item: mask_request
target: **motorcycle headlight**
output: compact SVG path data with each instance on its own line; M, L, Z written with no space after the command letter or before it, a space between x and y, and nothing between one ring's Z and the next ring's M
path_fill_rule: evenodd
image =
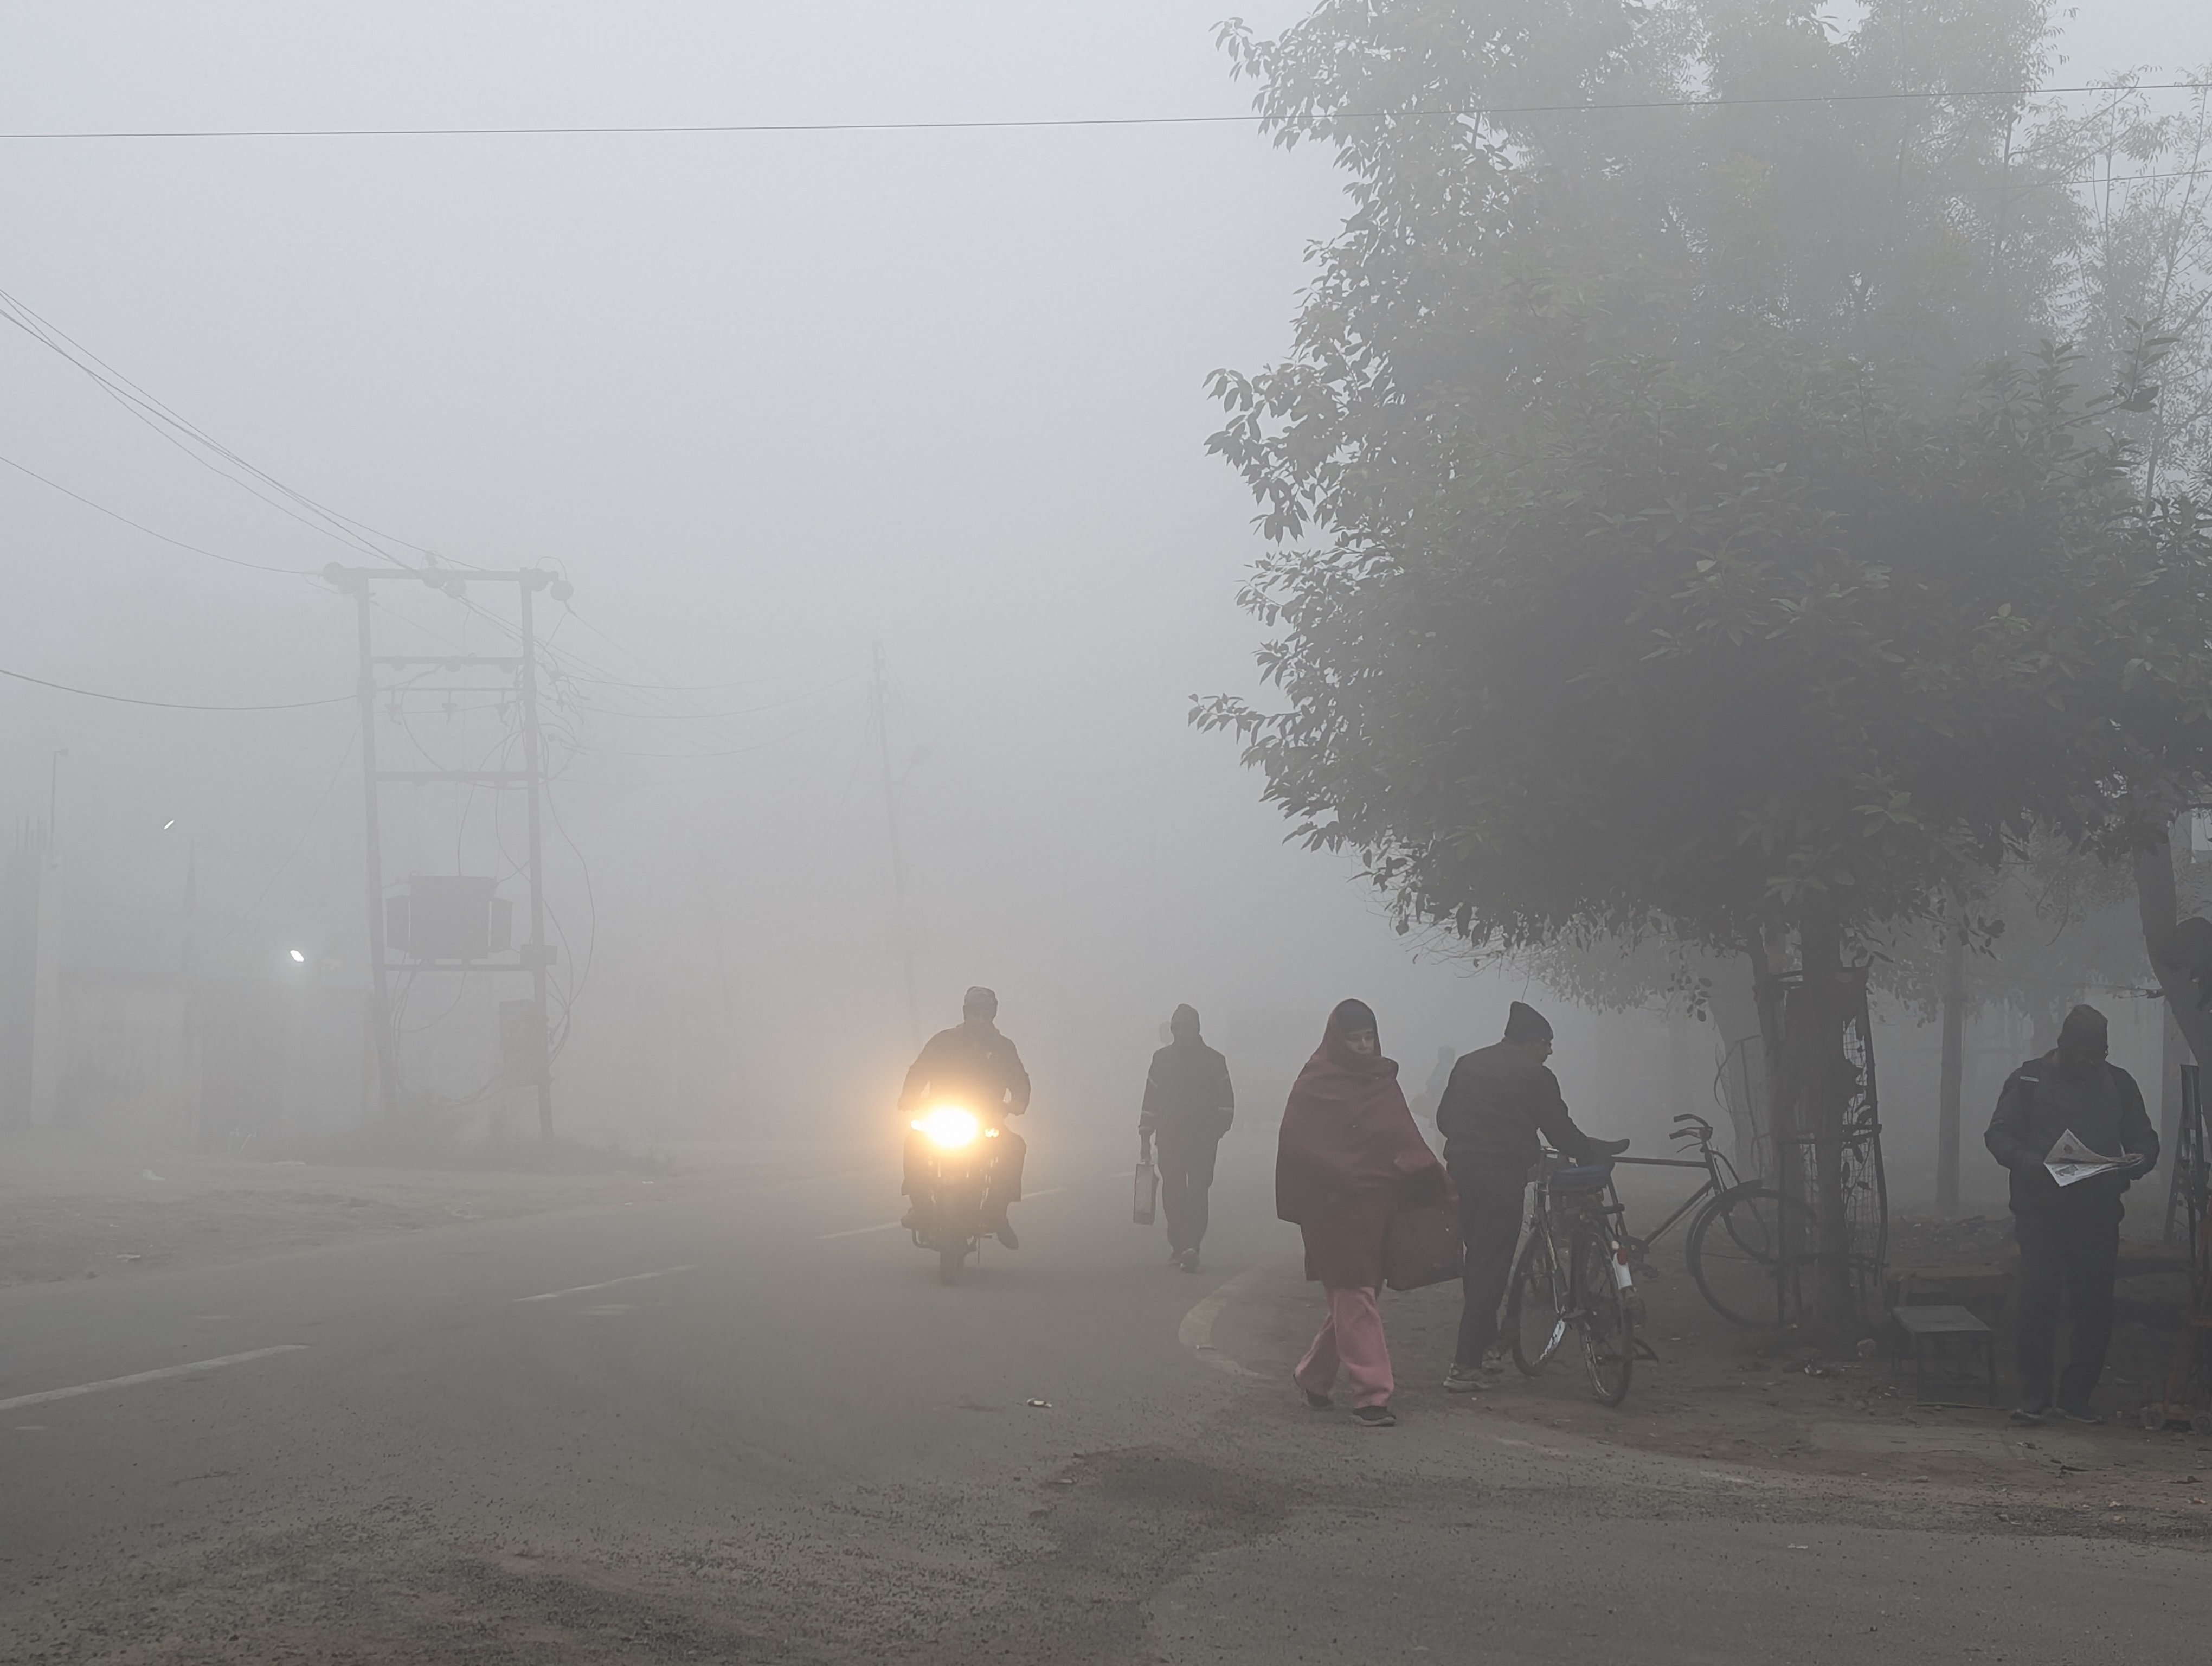
M939 1106L911 1122L910 1127L924 1134L932 1144L944 1149L956 1149L972 1144L981 1134L981 1121L973 1112L959 1106Z

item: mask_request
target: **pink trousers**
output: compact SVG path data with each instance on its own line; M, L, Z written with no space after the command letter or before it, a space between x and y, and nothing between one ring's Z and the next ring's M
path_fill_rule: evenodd
M1384 1406L1391 1402L1395 1382L1378 1305L1378 1292L1371 1288L1325 1288L1329 1313L1309 1350L1294 1369L1294 1379L1302 1389L1317 1394L1331 1393L1340 1366L1349 1379L1354 1407Z

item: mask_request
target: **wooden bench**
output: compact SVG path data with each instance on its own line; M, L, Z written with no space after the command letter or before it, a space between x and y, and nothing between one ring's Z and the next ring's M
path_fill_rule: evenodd
M1899 1305L1892 1310L1890 1364L1894 1371L1902 1353L1909 1355L1914 1365L1916 1398L1925 1402L1927 1367L1931 1363L1948 1365L1956 1347L1970 1364L1978 1351L1981 1357L1988 1403L1998 1403L1994 1333L1990 1327L1963 1306L1948 1304ZM1947 1380L1961 1381L1955 1374Z
M1892 1264L1884 1270L1885 1298L1889 1307L1942 1303L1967 1304L1994 1315L2008 1304L2016 1276L2016 1258L2009 1256L2001 1260L1948 1263Z

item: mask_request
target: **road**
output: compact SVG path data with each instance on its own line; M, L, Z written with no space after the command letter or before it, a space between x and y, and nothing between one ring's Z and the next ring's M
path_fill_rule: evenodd
M2198 1548L1990 1528L1987 1516L1934 1498L1640 1454L1462 1408L1434 1389L1441 1361L1401 1359L1403 1424L1383 1432L1305 1411L1283 1379L1282 1341L1242 1312L1232 1280L1290 1251L1295 1237L1270 1219L1263 1154L1231 1145L1204 1276L1169 1271L1163 1239L1127 1223L1127 1172L1106 1154L1059 1154L1041 1137L1018 1254L988 1250L981 1271L951 1290L897 1231L890 1170L834 1173L800 1182L640 1186L637 1201L410 1234L234 1265L0 1292L0 1659L70 1661L805 1662L1819 1662L2197 1658L2212 1628L2212 1568Z

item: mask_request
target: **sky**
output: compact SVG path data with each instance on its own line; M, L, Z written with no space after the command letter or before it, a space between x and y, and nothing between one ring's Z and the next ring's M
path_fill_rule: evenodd
M1229 740L1188 727L1191 696L1254 685L1237 582L1257 549L1243 489L1205 449L1210 370L1261 364L1286 344L1307 246L1341 214L1325 157L1278 150L1237 125L621 137L5 141L0 288L272 479L378 531L378 547L488 566L557 565L576 588L544 625L568 669L548 870L574 1014L560 1091L568 1127L661 1130L874 1116L911 1049L867 672L882 644L924 1029L953 1021L968 983L995 985L1048 1109L1093 1122L1132 1116L1145 1058L1170 1007L1190 1000L1264 1083L1288 1076L1335 998L1364 996L1417 1082L1436 1043L1487 1040L1520 988L1414 953L1346 862L1290 848ZM1246 106L1212 41L1220 7L1170 0L794 4L386 3L373 8L85 3L10 10L0 89L8 131L885 121L1235 113ZM365 557L295 502L212 472L51 350L0 331L0 548L15 605L0 611L0 667L154 700L242 703L336 698L355 684L354 606L302 572ZM56 818L74 907L180 909L189 873L201 964L223 976L266 976L295 945L341 984L363 976L361 803L351 707L216 714L106 705L19 684L0 690L0 818ZM438 787L388 795L386 878L513 862L514 812ZM2070 70L2212 60L2212 7L2140 0L2081 8L2068 35ZM423 988L408 997L421 1071L459 1081L489 1057L489 1000ZM412 586L378 617L389 651L497 650L483 614ZM379 745L438 764L479 762L500 719L430 702L380 727ZM1301 9L1269 3L1245 14L1264 33Z

